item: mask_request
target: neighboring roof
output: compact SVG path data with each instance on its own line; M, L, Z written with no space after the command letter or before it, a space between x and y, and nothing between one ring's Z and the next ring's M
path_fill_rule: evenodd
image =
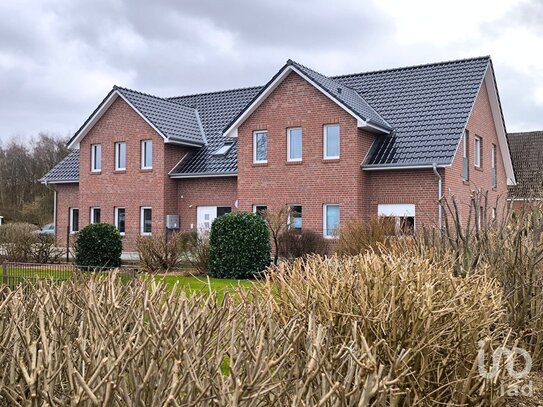
M516 186L509 186L509 196L512 198L530 198L537 194L540 196L543 192L543 131L535 131L531 132L513 133L508 134L508 138L517 184Z
M476 58L332 77L327 77L293 61L289 61L272 79L267 86L287 68L302 74L338 103L345 106L370 125L375 125L380 132L364 163L364 169L437 165L446 166L451 164L468 120L477 95L487 72L492 72L489 56ZM113 91L126 100L143 116L173 140L189 141L203 146L190 151L170 173L171 177L187 177L233 175L237 174L237 147L236 143L225 155L212 154L227 142L224 133L265 90L265 86L238 89L168 98L161 98L115 87ZM198 134L196 122L200 124L201 140ZM97 109L102 109L111 92ZM500 115L500 128L503 122Z
M80 150L72 150L68 155L43 177L38 182L45 183L77 183L79 180L79 166Z
M68 142L68 146L72 147L77 142L81 140L95 123L116 99L120 96L146 121L168 142L192 146L202 146L206 144L206 140L204 132L201 125L199 115L196 109L179 104L166 99L120 87L114 86L112 90L83 125Z
M443 165L451 164L468 120L490 61L489 57L476 58L439 63L334 77L334 79L358 92L395 129L390 136L377 138L364 166L409 166L438 164Z

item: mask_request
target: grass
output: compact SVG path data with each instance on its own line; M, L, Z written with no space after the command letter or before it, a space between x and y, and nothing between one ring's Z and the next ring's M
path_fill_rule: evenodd
M239 288L251 288L254 283L258 283L254 280L246 280L224 279L201 277L192 277L168 275L160 275L152 277L158 282L161 281L171 288L177 283L179 286L184 288L187 293L194 294L212 291L217 293L219 301L223 298L226 293L234 293Z
M251 288L255 281L249 280L222 279L202 277L167 275L156 275L151 277L158 282L163 282L170 290L176 283L181 287L183 287L188 294L208 293L210 290L217 293L218 299L221 300L227 292L232 294L239 288ZM66 280L71 276L72 272L68 270L63 270L61 266L57 269L49 267L45 268L34 268L30 269L20 268L10 268L8 271L8 276L7 285L14 286L26 279L31 280L43 279Z

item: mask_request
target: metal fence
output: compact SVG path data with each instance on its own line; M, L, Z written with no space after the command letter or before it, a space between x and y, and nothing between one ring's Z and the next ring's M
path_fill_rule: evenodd
M66 281L78 277L89 276L93 274L101 274L105 275L114 271L118 273L122 281L129 281L137 278L137 270L134 268L120 267L122 268L102 267L88 267L82 268L72 264L48 264L26 263L11 262L3 261L1 268L1 282L3 286L8 286L12 288L24 283L29 284L36 283L41 280L46 280L56 282Z

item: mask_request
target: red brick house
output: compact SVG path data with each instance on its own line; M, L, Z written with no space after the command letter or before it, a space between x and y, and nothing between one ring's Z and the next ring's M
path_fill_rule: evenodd
M490 57L470 59L334 77L328 77L290 60L264 86L168 98L160 98L115 86L68 143L72 152L40 181L56 189L55 216L59 242L64 244L68 230L73 232L92 222L114 223L124 235L125 250L134 250L136 236L166 231L167 226L184 230L208 227L214 218L232 210L257 211L264 207L275 209L287 205L294 209L293 226L317 230L330 238L343 222L379 215L392 217L416 228L424 224L441 224L438 196L453 193L461 201L467 201L474 188L489 190L492 198L506 195L508 185L515 185L515 180L497 88Z

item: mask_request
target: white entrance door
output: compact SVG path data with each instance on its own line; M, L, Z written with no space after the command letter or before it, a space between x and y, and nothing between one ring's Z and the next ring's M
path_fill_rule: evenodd
M209 231L211 227L212 222L217 216L217 207L211 206L204 206L200 207L197 207L197 226L198 230Z

